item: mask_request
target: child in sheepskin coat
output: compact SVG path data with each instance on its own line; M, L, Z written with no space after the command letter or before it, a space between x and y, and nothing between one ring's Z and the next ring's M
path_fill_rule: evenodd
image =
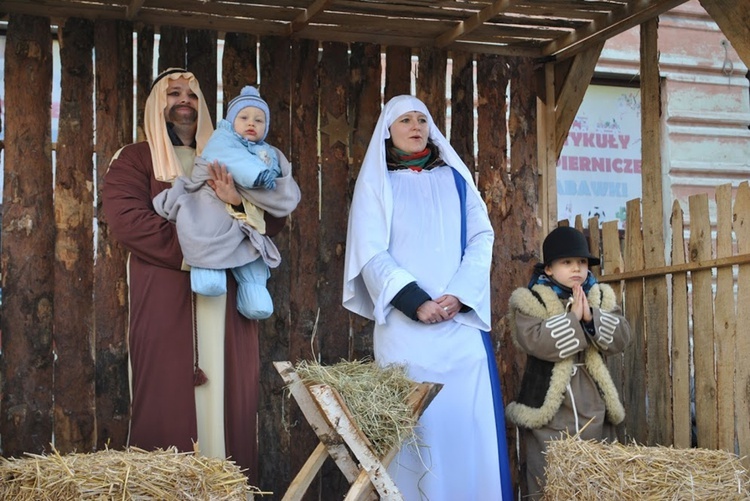
M291 174L291 165L279 150L265 142L270 121L269 108L255 87L247 86L228 104L226 118L220 121L194 165L190 178L178 177L171 189L162 192L153 199L156 212L176 223L178 236L186 264L190 266L191 288L196 293L208 296L217 296L227 293L226 270L230 268L237 282L237 309L249 319L266 319L273 313L273 301L266 287L270 268L279 266L280 256L274 243L266 234L264 211L276 217L287 217L296 207L300 199L300 191ZM222 202L211 187L211 163L224 165L233 180L242 200L236 207Z
M617 304L613 289L605 284L598 284L588 268L599 264L599 259L591 255L584 235L573 227L558 227L547 236L543 244L544 263L537 264L528 287L516 289L510 297L510 313L514 342L527 353L527 362L518 398L506 407L506 417L518 426L526 447L526 475L530 499L540 499L544 491L546 442L560 438L564 431L574 436L583 428L581 439L616 439L614 427L625 419L625 411L603 357L621 353L631 341L630 327Z

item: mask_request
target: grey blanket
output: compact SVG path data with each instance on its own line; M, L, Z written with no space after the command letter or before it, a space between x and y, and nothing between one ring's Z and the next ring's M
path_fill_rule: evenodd
M281 260L280 253L271 239L248 224L233 217L227 212L225 203L218 198L213 190L206 182L210 178L207 161L200 157L196 157L191 179L183 176L176 179L172 187L158 194L153 200L154 207L157 213L176 224L178 236L186 265L215 269L232 268L246 264L260 258L271 268L277 267ZM276 180L276 190L250 189L236 185L241 196L275 217L286 217L295 209L301 198L300 189L291 174L291 165L281 152L277 150L282 173Z

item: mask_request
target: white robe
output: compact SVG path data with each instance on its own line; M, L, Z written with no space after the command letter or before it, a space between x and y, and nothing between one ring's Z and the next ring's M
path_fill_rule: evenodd
M476 196L466 196L467 244L463 260L461 253L461 213L458 194L450 167L439 167L429 171L398 170L388 173L393 195L393 207L388 250L375 255L362 269L362 276L374 308L374 354L378 364L406 363L412 380L445 384L422 417L418 431L420 447L405 446L389 467L389 471L407 501L426 499L431 501L492 500L502 499L499 472L498 445L487 357L480 330L489 330L488 300L493 231L482 201ZM390 305L390 301L403 286L415 280L433 299L445 294L453 294L464 304L473 308L472 312L458 314L454 319L429 325L412 320Z

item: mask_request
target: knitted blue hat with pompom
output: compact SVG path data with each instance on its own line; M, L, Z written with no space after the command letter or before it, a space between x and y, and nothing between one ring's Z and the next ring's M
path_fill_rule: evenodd
M266 125L264 133L260 140L264 140L268 133L270 125L270 114L268 105L260 96L259 92L255 86L245 86L241 91L240 95L231 100L228 105L225 119L232 125L234 125L234 121L241 110L247 107L256 107L264 111L266 121Z

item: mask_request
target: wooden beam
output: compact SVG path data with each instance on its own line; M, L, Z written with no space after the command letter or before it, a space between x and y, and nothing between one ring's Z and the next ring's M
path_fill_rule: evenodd
M313 4L296 17L290 24L289 29L289 35L298 32L308 25L311 19L326 8L333 0L316 0Z
M545 235L557 225L556 153L554 149L555 139L557 135L555 115L556 95L554 82L555 64L551 62L544 65L544 86L543 93L537 101L537 110L538 124L537 135L539 139L538 144L539 172L539 191L540 195L539 216L541 223L541 234Z
M562 38L549 43L541 50L543 54L558 60L565 58L593 44L600 43L614 36L638 25L688 1L689 0L665 0L657 2L653 0L636 0L601 16L585 26Z
M462 21L455 27L437 37L435 43L438 48L443 48L450 44L461 36L472 31L502 11L518 3L518 0L496 0L491 4L467 19Z
M750 0L700 0L700 3L717 24L737 52L739 56L747 67L750 67Z
M600 42L575 56L565 78L559 96L555 99L558 104L555 110L555 143L554 143L556 159L560 156L566 138L584 97L593 75L605 42Z
M134 19L137 15L145 0L131 0L130 4L127 5L126 10L126 16L128 20Z

